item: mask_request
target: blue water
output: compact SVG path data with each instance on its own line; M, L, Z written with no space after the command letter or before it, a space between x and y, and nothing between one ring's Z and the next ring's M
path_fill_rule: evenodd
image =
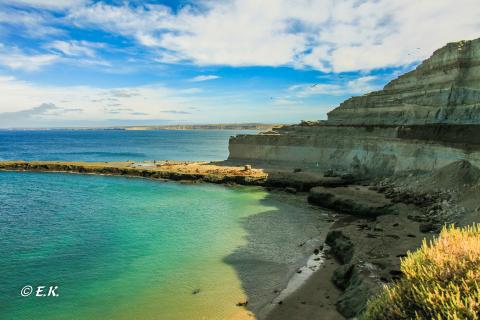
M287 276L298 270L295 264L313 249L297 245L315 237L326 226L316 209L299 206L298 202L286 203L282 196L275 196L255 187L230 187L206 184L184 184L135 178L58 173L0 172L0 320L100 319L195 320L252 319L247 309L236 307L237 302L249 300L249 306L268 304L277 290L281 289ZM228 138L239 131L56 131L0 131L0 159L99 161L169 159L182 160L224 160L228 154ZM58 297L21 296L21 288L28 286L57 286Z
M232 268L223 262L223 258L244 242L241 218L269 209L260 203L266 193L256 188L228 188L216 185L187 185L130 178L52 173L0 172L0 319L225 319L240 311L235 304L245 298L240 282ZM19 290L26 285L37 286L58 286L58 297L22 297ZM192 295L194 289L200 289L202 294Z
M0 130L0 160L52 160L75 161L123 161L132 160L136 161L149 160L196 160L201 161L224 160L228 157L228 143L229 137L240 133L254 133L254 131L214 130L165 130L143 131L105 130L72 130L4 131Z

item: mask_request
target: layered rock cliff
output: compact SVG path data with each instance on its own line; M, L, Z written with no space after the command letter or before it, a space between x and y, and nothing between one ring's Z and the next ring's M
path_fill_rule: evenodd
M328 121L306 122L292 126L286 126L267 133L256 135L242 135L231 138L229 147L230 153L229 160L244 160L252 162L265 162L284 163L322 169L331 169L375 175L387 175L402 171L417 170L430 171L458 160L466 160L480 167L480 39L471 41L463 41L449 44L438 50L429 58L412 71L387 84L383 90L348 99L328 114Z
M463 41L449 44L437 51L413 71L405 74L387 84L383 90L375 92L359 97L354 97L345 101L337 108L328 114L329 123L336 124L381 124L390 125L399 124L404 125L434 123L463 124L477 124L480 120L480 39L470 41Z

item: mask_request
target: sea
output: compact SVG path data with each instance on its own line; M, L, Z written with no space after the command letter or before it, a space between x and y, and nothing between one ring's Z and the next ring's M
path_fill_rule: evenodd
M0 172L0 319L159 319L163 320L228 319L254 319L262 306L269 303L305 260L312 247L304 245L327 230L327 215L307 205L303 206L292 195L269 193L258 187L232 186L168 182L137 178L61 173L17 172ZM37 130L33 131L0 131L0 160L133 161L173 159L180 160L224 160L228 155L228 140L231 135L253 132L213 130L201 131ZM247 308L236 304L249 301Z

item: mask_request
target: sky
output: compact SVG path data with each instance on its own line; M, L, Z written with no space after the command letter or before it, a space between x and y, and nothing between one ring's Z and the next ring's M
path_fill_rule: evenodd
M480 7L477 0L167 0L160 1L27 0L0 0L0 128L31 127L57 127L251 122L274 123L295 123L301 120L326 120L326 114L347 98L380 89L391 80L412 69L447 42L480 38Z

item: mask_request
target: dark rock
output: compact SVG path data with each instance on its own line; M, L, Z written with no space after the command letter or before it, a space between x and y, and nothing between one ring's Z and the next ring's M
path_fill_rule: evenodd
M344 235L342 231L338 230L334 230L329 232L326 238L325 243L331 247L331 253L343 264L350 262L353 256L354 252L354 246L353 242L349 238Z
M302 172L302 169L300 168L294 168L293 172L295 173Z
M236 306L241 307L243 307L248 305L248 301L243 301L245 302L238 302L236 305Z
M423 222L427 221L427 218L422 216L419 216L407 215L407 218L412 221L419 222Z
M367 230L369 229L369 225L367 224L359 224L361 225L357 225L359 231L360 230Z
M333 274L331 280L339 289L344 290L346 289L349 283L353 269L353 265L351 264L346 264L336 269Z
M431 223L421 223L419 226L419 231L423 233L427 233L433 231L435 228L433 224Z
M192 292L192 294L196 295L196 294L200 293L201 290L199 289L194 289Z
M336 285L337 283L345 288L345 290L336 303L337 310L344 316L347 318L352 318L360 314L365 309L368 299L377 293L378 293L381 288L381 281L377 280L373 273L372 268L368 267L364 264L359 263L340 267L342 269L337 274Z
M328 209L360 217L370 218L374 218L380 215L389 214L393 213L393 209L392 205L376 206L371 206L359 203L349 198L339 197L332 193L323 191L325 189L317 188L312 188L307 200L311 203Z
M296 189L292 187L287 187L283 190L285 190L285 192L295 194L297 193L297 189Z
M399 277L403 276L403 272L399 270L390 270L389 273L390 275Z
M389 237L395 239L400 239L400 236L392 234L389 234L384 236Z
M324 177L338 177L338 173L337 175L333 169L330 169L326 171L325 170Z
M320 252L320 250L318 249L314 249L313 253L316 255L318 255Z

